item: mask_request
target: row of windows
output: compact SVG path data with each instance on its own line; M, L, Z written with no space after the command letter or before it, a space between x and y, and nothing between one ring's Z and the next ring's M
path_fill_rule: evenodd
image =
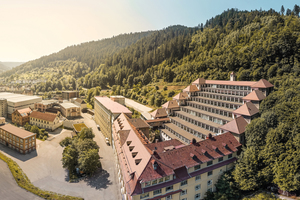
M209 104L215 106L231 109L235 110L239 108L241 106L234 103L243 103L243 100L238 98L230 97L225 97L223 98L227 100L224 100L219 98L219 97L223 97L218 95L206 94L201 93L197 96L201 96L199 97L193 97L192 99L193 101L197 101L201 103ZM232 103L223 102L226 101L228 100L226 99L231 100L231 99L233 100ZM206 98L215 99L217 100L211 100L200 98L202 97Z
M190 118L177 113L175 115L180 118L186 121L196 125L203 128L204 129L208 130L212 132L217 133L219 132L219 129L209 125L203 123Z
M0 136L1 138L5 138L9 139L10 137L10 141L15 140L17 142L23 143L23 139L20 138L12 134L1 129L0 130ZM36 138L34 137L36 136L31 136L33 137L29 137L28 139L25 139L25 143L26 143L30 142L29 143Z
M181 140L188 144L190 143L190 140L179 134L177 132L170 128L166 126L165 127L165 128L177 137Z
M242 97L247 95L251 92L234 91L230 90L224 90L210 89L206 89L204 88L200 90L203 92L205 92L214 93L226 95L237 96Z
M223 89L238 90L246 90L251 91L251 87L247 86L242 86L226 85L211 84L208 84L204 85L204 87L211 88L219 88Z
M207 120L211 121L218 124L223 125L227 123L228 123L228 121L215 117L214 117L191 110L189 108L183 107L181 110L190 114L201 118ZM232 117L232 113L209 108L205 107L204 106L204 111L205 111L218 114L221 115L228 117ZM212 112L213 111L215 112Z
M181 124L181 123L178 122L173 119L171 119L171 122L182 129L194 135L195 136L204 140L206 137L206 136L201 133L190 128L186 126ZM176 133L175 135L177 136Z
M7 139L3 138L4 139L0 139L0 142L4 144L7 142L10 142L8 145L10 145L8 146L14 149L23 149L23 144L17 143L14 141L12 142L11 140L9 141ZM33 142L25 145L25 149L27 149L33 147L34 147L35 143L36 142Z
M208 111L210 107L202 106L196 104L196 108L198 106L203 110L210 112L211 112L214 110L216 112L213 112L218 114L224 112L222 113L225 113L220 115L229 116L229 114L225 114L226 111L222 111L221 107L234 110L238 109L241 106L239 105L238 105L227 103L222 102L218 101L202 99L202 98L193 97L192 100L198 102L211 105L214 106L220 107L221 110L217 109L211 108L211 111ZM187 102L190 104L192 105L193 103L191 102Z
M35 121L44 123L49 124L49 122L47 121L34 118L30 118L31 121Z
M197 96L208 98L214 99L222 101L226 101L238 103L243 103L243 102L242 98L234 97L227 96L221 95L210 94L204 93L198 92L200 93L196 93L196 97ZM224 107L223 105L222 107Z

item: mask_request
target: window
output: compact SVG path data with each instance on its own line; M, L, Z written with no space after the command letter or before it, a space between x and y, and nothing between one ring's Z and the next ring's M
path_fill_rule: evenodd
M145 182L145 187L147 187L151 185L151 184L150 180L149 182Z
M207 185L209 186L212 185L212 180L208 180L210 181L207 181Z
M199 193L198 192L195 196L195 200L199 200L201 198L201 194Z
M183 200L187 200L187 198L182 198L184 199L180 199Z
M162 183L164 181L163 178L160 178L158 181L158 183Z
M209 161L208 163L207 161L207 166L209 166L213 164L213 161Z
M168 195L167 197L166 195L166 200L171 200L172 199L172 195Z
M173 190L173 185L171 186L166 187L166 192L172 190Z
M193 167L195 168L194 169L195 171L200 169L201 167L201 165L197 165Z
M145 193L140 195L140 199L143 199L149 197L149 193Z
M156 185L157 184L157 180L153 180L152 183L152 185Z
M197 175L195 178L195 181L201 180L201 175Z
M230 158L232 158L232 154L229 154L228 156L228 160Z
M218 163L219 162L223 161L223 157L221 157L218 159Z
M213 173L213 171L209 171L208 174L208 176L211 176Z
M153 195L157 195L161 193L161 189L157 189L159 190L154 190L153 193Z
M201 189L201 185L199 184L195 186L195 191L197 191Z
M183 190L182 190L180 194L182 196L187 194L187 189Z
M181 186L187 185L187 180L185 180L181 182Z

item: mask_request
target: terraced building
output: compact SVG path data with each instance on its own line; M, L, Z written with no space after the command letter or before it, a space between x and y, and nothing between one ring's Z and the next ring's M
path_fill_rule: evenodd
M232 133L240 143L244 144L245 142L244 134L246 126L250 121L258 115L260 102L273 90L273 85L263 78L259 82L251 81L236 81L235 73L231 73L230 77L230 81L216 80L207 80L200 78L195 81L189 86L183 90L183 92L173 97L172 101L168 102L162 106L167 112L171 122L163 124L163 129L161 129L161 136L163 140L178 139L185 144L190 144L194 138L198 141L206 139L210 135L218 135L228 131ZM177 105L174 105L176 100Z

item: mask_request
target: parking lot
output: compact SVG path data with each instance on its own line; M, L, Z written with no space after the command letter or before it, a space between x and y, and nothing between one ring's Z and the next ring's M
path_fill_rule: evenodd
M100 147L99 153L101 162L103 169L102 171L90 178L82 180L76 183L69 183L68 181L67 170L63 169L61 160L63 149L59 144L60 141L66 137L71 135L71 131L63 129L61 132L57 132L51 133L51 139L43 142L37 141L37 150L26 155L22 155L17 152L2 145L0 145L0 150L5 153L17 162L34 185L43 189L63 194L82 197L85 199L99 199L112 200L121 199L119 191L118 182L116 179L115 161L112 147L105 144L105 140L100 131L98 131L95 123L88 114L83 114L85 123L88 127L92 127L96 136L94 139Z

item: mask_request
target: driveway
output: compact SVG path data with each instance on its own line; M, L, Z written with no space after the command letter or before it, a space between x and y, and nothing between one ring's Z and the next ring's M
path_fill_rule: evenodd
M113 149L105 144L105 141L101 133L97 130L95 122L89 117L91 116L85 113L84 120L86 125L92 128L96 136L94 139L100 147L99 154L101 159L100 159L103 169L101 172L88 179L82 180L76 183L68 183L68 178L67 171L62 168L62 163L61 161L63 149L59 144L60 141L66 137L71 135L71 131L63 129L60 134L53 134L51 140L47 140L38 144L37 149L38 150L25 155L22 155L0 144L0 150L8 155L17 162L34 185L43 189L67 195L82 197L87 200L91 199L116 200L121 199L117 180L116 179L116 168Z
M18 186L11 173L7 165L4 161L0 160L0 199L3 200L38 200L43 199L39 197L30 192L29 192L22 188Z
M125 99L125 105L134 109L141 113L144 117L144 118L149 119L151 119L151 115L148 113L153 109L151 108L150 108L133 100L126 98Z

